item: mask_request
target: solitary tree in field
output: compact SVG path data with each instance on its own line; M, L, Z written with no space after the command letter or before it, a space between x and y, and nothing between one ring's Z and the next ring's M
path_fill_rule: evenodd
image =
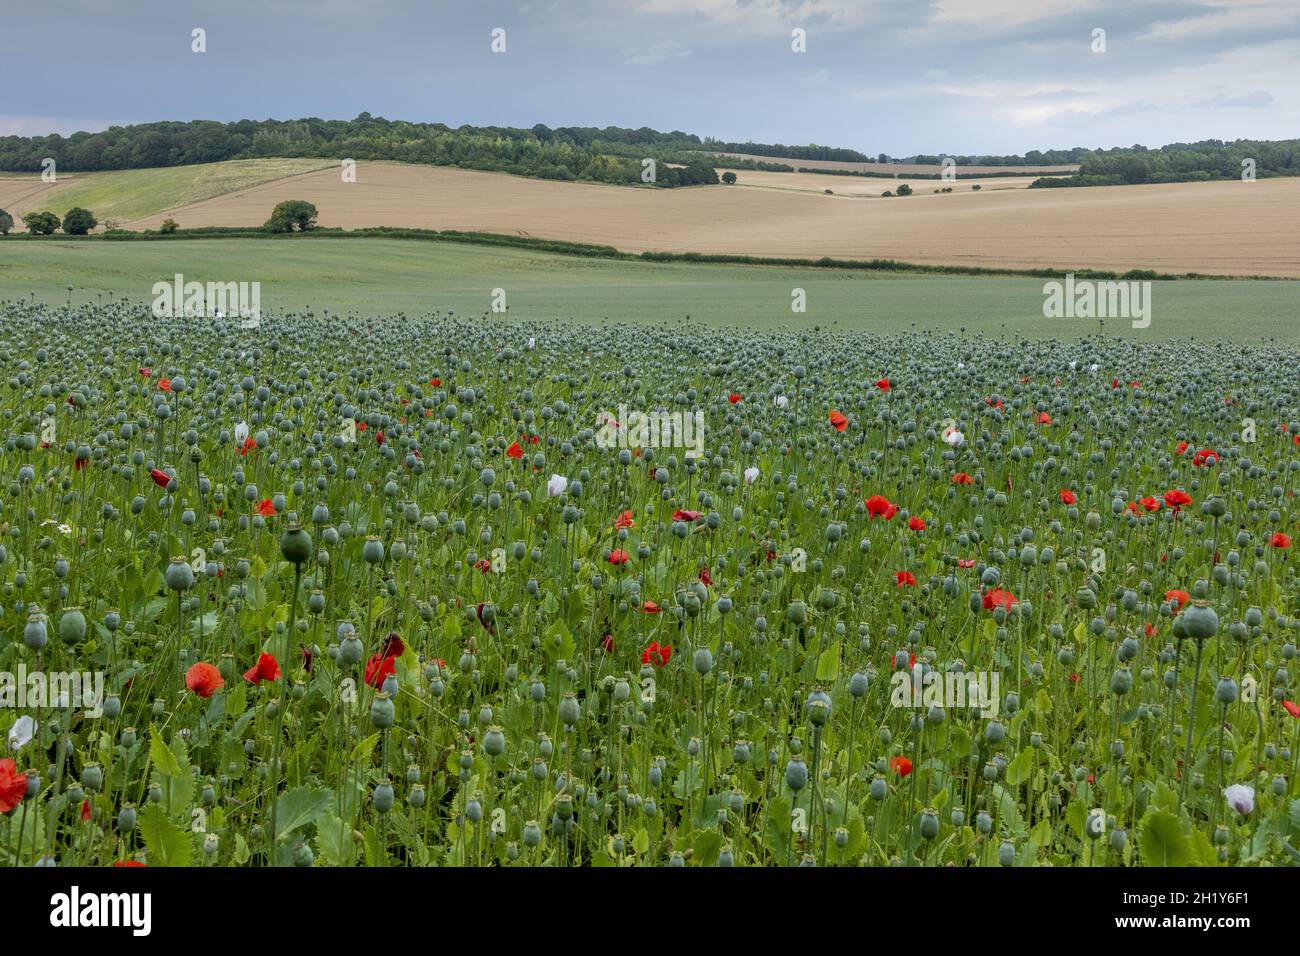
M42 212L30 212L21 217L30 234L39 235L50 235L60 227L60 219L51 212L44 211Z
M902 196L907 196L912 194L913 190L907 183L901 183L896 190L897 195Z
M86 235L97 226L98 222L91 211L80 207L75 207L67 212L63 220L62 227L65 233L71 235Z
M7 213L4 209L0 209L0 235L7 235L13 227L14 221L11 215Z
M178 229L178 225L176 221L169 217L162 222L160 226L160 232L164 234L169 234L173 233Z
M314 204L301 200L287 200L278 204L274 209L271 217L263 227L274 233L293 232L295 225L300 233L315 227L318 212Z
M724 184L729 185L735 184L737 180L737 177L735 173L731 171L727 171L722 174L721 179Z

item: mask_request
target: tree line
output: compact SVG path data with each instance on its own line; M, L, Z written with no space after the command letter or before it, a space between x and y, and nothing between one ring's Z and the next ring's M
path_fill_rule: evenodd
M1041 188L1182 182L1241 179L1246 171L1256 178L1300 175L1300 139L1278 141L1242 140L1230 142L1210 140L1187 144L1170 144L1155 150L1140 146L1100 152L1081 159L1079 170L1071 176L1037 179L1030 186Z

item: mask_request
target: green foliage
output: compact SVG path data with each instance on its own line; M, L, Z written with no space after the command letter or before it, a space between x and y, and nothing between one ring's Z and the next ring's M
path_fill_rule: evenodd
M97 226L98 222L91 211L80 207L74 207L68 211L63 220L62 225L63 231L69 235L86 235Z
M29 232L35 235L49 235L55 232L60 226L60 219L52 213L44 211L33 211L23 215L22 219Z
M314 227L318 213L314 204L303 200L285 200L276 205L270 218L263 228L274 233L286 233L295 231L306 232Z

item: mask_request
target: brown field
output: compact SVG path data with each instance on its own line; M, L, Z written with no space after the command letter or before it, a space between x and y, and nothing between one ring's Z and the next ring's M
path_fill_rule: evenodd
M709 155L751 160L759 162L782 163L798 168L842 170L861 172L884 173L890 175L940 174L944 168L940 165L848 162L769 157L752 154L734 153L714 153ZM1023 172L1027 175L1035 174L1073 172L1080 168L1077 164L1015 167L999 166L961 166L956 169L961 174L984 174L1000 172Z
M951 182L903 177L895 180L811 174L740 170L732 170L737 176L737 187L776 189L825 195L825 190L831 190L834 195L880 199L885 191L896 191L904 182L913 189L915 197L946 195L934 191L947 187L954 192L971 190L973 185L979 184L982 190L1015 189L1027 189L1035 177L998 177L957 180Z
M703 187L668 190L556 182L451 168L362 162L355 183L342 183L337 168L267 183L124 223L127 229L155 228L169 215L184 227L261 225L275 204L285 199L306 199L318 205L321 225L344 227L388 226L479 231L610 245L622 250L721 253L776 257L888 258L917 263L1022 268L1152 269L1163 272L1300 277L1300 243L1293 224L1300 219L1300 179L1035 190L1012 188L973 192L954 183L954 193L874 201L773 188Z

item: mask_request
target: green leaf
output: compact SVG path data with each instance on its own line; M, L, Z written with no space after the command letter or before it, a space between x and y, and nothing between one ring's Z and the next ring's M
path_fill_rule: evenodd
M1032 750L1024 749L1017 756L1007 767L1005 772L1007 783L1013 787L1018 787L1028 780L1033 768L1034 755Z
M152 866L184 867L190 864L193 848L189 834L168 819L160 806L150 802L139 815L139 829L148 852L148 862Z
M317 819L315 842L317 850L323 860L330 865L336 867L351 866L354 856L354 847L351 830L336 816L331 812L325 812Z
M840 655L841 651L839 643L837 642L822 652L817 661L816 670L816 679L820 682L827 684L833 683L838 677L840 669Z
M544 633L542 644L544 651L551 660L567 660L572 658L575 647L574 640L568 629L562 620L557 620L548 627Z
M649 850L649 834L644 827L639 829L634 836L632 842L632 847L638 855L643 855Z
M277 839L282 840L295 831L313 822L330 806L332 795L328 789L310 789L306 787L301 787L283 794L277 801Z
M1163 867L1188 865L1192 858L1191 845L1178 817L1168 811L1153 807L1147 810L1139 824L1141 858L1146 865Z
M699 831L692 842L692 864L699 866L710 867L716 863L720 853L722 837L716 830L707 829Z
M168 749L157 726L151 725L149 750L151 763L163 774L167 776L176 776L180 774L181 768L172 751Z

